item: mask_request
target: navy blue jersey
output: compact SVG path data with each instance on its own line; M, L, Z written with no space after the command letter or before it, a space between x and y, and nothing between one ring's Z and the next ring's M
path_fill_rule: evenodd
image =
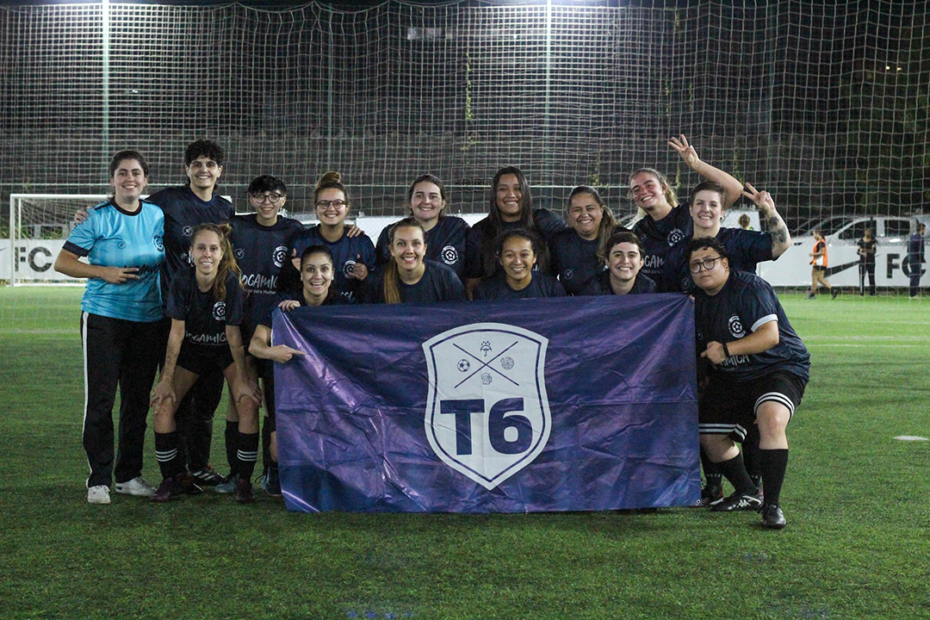
M604 271L588 281L581 291L580 295L590 296L615 294L610 284L610 275L609 271ZM651 279L640 271L634 281L633 286L627 294L645 294L658 292L656 283Z
M605 270L605 265L597 256L599 237L592 240L586 240L573 230L569 229L558 233L550 239L549 245L552 274L558 277L566 292L570 295L581 295L584 288L595 276Z
M774 371L783 371L796 375L806 382L809 378L810 356L803 343L790 324L775 293L770 285L757 275L731 270L729 277L723 288L715 296L710 296L700 289L694 292L697 351L702 353L709 342L731 343L757 330L767 322L777 321L779 333L779 343L768 350L757 354L732 356L716 369L732 380L743 382L754 380Z
M290 255L295 254L299 258L305 249L314 245L326 245L332 253L334 258L334 278L332 286L348 301L354 301L362 282L354 278L347 277L356 263L360 262L368 268L369 272L368 277L372 277L377 271L377 263L374 245L369 237L364 234L350 238L344 232L342 237L333 243L328 241L322 236L319 224L306 229L294 236L292 243Z
M424 260L425 269L424 274L417 283L409 285L398 280L398 287L402 303L432 303L450 301L463 301L467 299L463 285L457 275L450 267L436 261ZM361 302L366 303L384 303L384 269L374 277L366 280L361 290Z
M750 231L739 228L721 228L715 238L725 246L729 256L728 261L731 270L756 273L757 262L773 260L771 235L763 232ZM692 294L696 288L690 273L686 249L693 237L689 236L674 245L667 255L663 271L664 277L663 290L667 292L684 292Z
M303 230L303 226L297 220L281 217L273 226L264 226L258 223L256 214L234 216L230 221L233 230L230 239L233 245L236 259L242 273L241 280L247 294L245 301L243 322L246 332L251 332L266 312L279 287L279 276L284 266L289 260L289 251L293 237Z
M918 273L921 265L924 261L924 237L915 231L908 239L908 245L907 262L912 273Z
M876 259L876 253L877 242L874 236L871 240L867 241L863 238L857 241L857 246L860 252L859 259L860 264L865 265L875 265Z
M490 221L490 215L474 225L468 233L466 248L466 268L465 273L467 278L485 278L495 274L485 272L485 252L491 252L492 248L484 246L494 242ZM551 211L546 209L539 208L533 210L533 217L537 233L544 243L548 244L550 239L560 232L569 229L568 224L560 217ZM519 222L504 222L500 233L521 227ZM498 267L495 273L500 272Z
M165 258L162 274L162 296L166 299L169 284L180 270L190 267L190 254L191 238L194 228L201 223L223 224L229 221L235 213L232 203L218 194L214 194L210 201L202 201L187 185L163 189L149 196L147 200L160 206L164 214L164 236Z
M466 261L466 242L470 228L464 219L453 216L440 216L435 226L430 230L426 232L425 240L427 249L425 257L430 260L442 263L452 268L460 279L464 277ZM376 250L379 268L391 260L389 235L390 226L383 229L378 239Z
M264 315L260 318L257 324L271 329L273 325L273 314L277 310L280 303L284 301L298 301L302 307L308 307L302 290L277 293L271 300ZM334 295L324 301L322 305L344 305L349 303L339 295Z
M64 249L80 257L88 257L89 264L107 267L137 268L136 278L121 284L111 284L100 278L88 278L81 306L85 312L102 316L138 322L158 321L163 317L159 278L159 274L165 255L163 242L164 216L158 206L142 200L138 211L129 213L110 201L89 209L87 219L75 227L64 245Z
M201 291L197 285L194 267L178 273L172 281L168 296L166 313L170 318L185 321L185 341L191 344L210 346L228 346L225 330L227 325L239 325L242 321L244 293L235 274L231 270L226 277L226 298L223 302L215 299L212 289L206 292Z
M514 290L509 286L503 273L490 279L482 281L474 291L474 300L528 299L546 297L563 297L567 295L558 280L548 274L533 271L531 283L521 290Z
M674 208L663 220L655 221L647 215L633 225L632 231L639 237L644 247L644 265L641 272L656 282L660 290L664 292L664 264L671 247L683 239L692 235L693 231L693 221L690 214L688 203L684 203Z

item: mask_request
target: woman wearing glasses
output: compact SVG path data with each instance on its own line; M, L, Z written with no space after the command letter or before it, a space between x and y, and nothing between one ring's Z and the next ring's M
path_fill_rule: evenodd
M304 229L297 220L280 216L279 212L287 201L287 188L283 181L271 175L262 175L253 180L247 190L249 202L255 213L235 216L229 221L232 227L231 240L235 256L241 271L241 281L246 292L241 329L243 343L248 344L256 327L270 308L278 289L279 277L286 262L287 252L295 236ZM262 380L266 405L266 416L262 434L264 450L265 475L271 460L268 455L269 435L273 428L269 422L273 415L273 379L268 365L247 355L246 362L250 380L256 382ZM238 481L236 441L239 417L235 402L230 397L227 409L225 437L227 459L231 471L225 482L216 486L217 492L234 493Z
M305 230L294 238L289 253L293 262L293 270L288 266L288 271L299 271L299 258L305 249L313 245L326 245L332 253L335 261L335 272L334 285L337 291L346 301L354 302L362 282L375 270L376 260L375 248L370 238L363 233L353 237L348 236L345 222L351 206L348 189L341 181L341 175L337 172L327 172L318 181L315 191L315 210L320 224Z

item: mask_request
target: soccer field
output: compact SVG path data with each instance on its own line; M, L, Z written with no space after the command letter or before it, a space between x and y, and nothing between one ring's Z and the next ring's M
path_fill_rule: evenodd
M0 480L0 618L571 618L930 618L930 441L899 441L898 436L930 437L930 305L896 297L805 300L799 292L781 296L788 316L812 353L812 377L801 408L789 427L790 461L782 501L789 527L782 531L762 531L756 513L716 514L697 509L672 509L650 514L600 513L497 515L298 514L286 512L281 501L260 495L256 504L247 507L212 492L163 505L114 494L111 506L88 506L83 484L87 471L80 440L83 381L78 325L80 288L0 288L0 403L0 453L3 465ZM145 476L159 481L150 424ZM215 463L223 462L221 422L214 438Z

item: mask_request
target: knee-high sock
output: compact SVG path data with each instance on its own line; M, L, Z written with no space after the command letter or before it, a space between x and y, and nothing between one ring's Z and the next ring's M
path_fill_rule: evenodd
M787 466L788 456L788 449L760 450L760 451L760 459L764 489L764 500L766 504L778 504Z
M179 433L176 431L169 433L155 433L155 440L156 456L163 478L167 479L185 471L184 466L179 453Z
M237 451L238 471L241 478L250 479L252 476L257 458L259 439L259 433L246 433L238 432L238 447Z

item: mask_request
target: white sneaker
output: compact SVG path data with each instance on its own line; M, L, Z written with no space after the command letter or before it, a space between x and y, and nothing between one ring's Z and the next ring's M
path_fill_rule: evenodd
M155 492L155 488L151 485L142 477L139 476L129 481L121 483L116 483L115 488L116 493L145 497L151 497Z
M110 504L110 497L109 488L104 485L97 485L88 488L88 492L87 499L89 504Z

